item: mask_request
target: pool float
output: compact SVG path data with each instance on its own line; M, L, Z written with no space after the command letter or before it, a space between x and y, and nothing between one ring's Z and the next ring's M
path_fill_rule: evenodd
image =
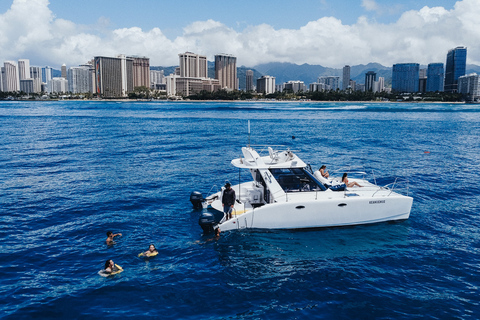
M138 255L140 257L153 257L157 255L158 255L158 251L156 251L152 253L147 253L143 252Z
M100 270L98 273L100 275L104 277L106 277L117 274L123 272L123 268L120 266L116 264L115 263L114 270L111 272L106 272L105 269Z

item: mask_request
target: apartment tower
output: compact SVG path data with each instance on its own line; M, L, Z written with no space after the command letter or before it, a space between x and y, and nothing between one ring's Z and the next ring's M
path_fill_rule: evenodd
M95 75L95 92L105 98L120 98L127 97L128 93L133 92L133 60L128 58L124 55L120 55L116 57L94 57Z
M445 73L444 92L457 92L458 82L458 77L465 75L466 67L467 47L456 47L456 48L449 50L447 54Z
M207 57L196 54L189 52L179 54L180 77L206 78L208 77L208 72Z
M343 68L343 75L342 90L346 90L350 85L350 74L351 68L349 65L345 65Z
M218 79L220 84L221 88L224 88L232 90L238 90L237 68L236 65L236 57L229 55L222 54L220 55L215 55L215 79Z
M151 83L150 76L150 67L149 58L145 57L128 57L129 59L133 59L133 87L144 87L149 88Z

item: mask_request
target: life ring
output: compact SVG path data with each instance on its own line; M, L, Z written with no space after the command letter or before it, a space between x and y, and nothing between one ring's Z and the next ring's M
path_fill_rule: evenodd
M114 270L111 272L110 273L105 271L105 269L100 270L98 273L100 275L104 277L112 276L113 275L123 272L123 268L120 266L116 264L114 266Z
M157 255L158 255L158 251L156 251L152 253L147 253L143 252L138 255L140 257L153 257Z

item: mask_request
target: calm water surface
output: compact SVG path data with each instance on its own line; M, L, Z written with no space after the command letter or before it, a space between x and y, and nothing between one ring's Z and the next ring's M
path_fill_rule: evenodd
M344 319L478 319L480 312L480 199L479 195L480 143L480 110L478 106L441 104L317 103L254 103L0 102L0 317L15 319L52 318L268 319L300 319L309 318ZM230 160L240 155L240 148L248 143L247 120L251 120L251 144L287 145L315 168L325 163L331 171L350 165L360 165L374 171L378 182L389 183L396 177L409 180L409 194L415 198L410 219L404 222L302 231L248 231L225 233L218 239L202 236L198 221L199 212L192 210L188 195L195 190L207 193L214 185L221 186L225 180L238 181L238 170L230 166ZM126 269L123 273L107 278L97 275L108 258ZM150 242L156 245L160 255L149 259L138 258L138 253L147 249ZM111 247L104 244L107 230L123 233Z

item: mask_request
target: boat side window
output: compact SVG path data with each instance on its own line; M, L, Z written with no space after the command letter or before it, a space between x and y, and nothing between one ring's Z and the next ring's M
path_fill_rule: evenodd
M323 191L326 189L321 185L307 172L303 169L299 168L276 168L274 169L269 169L273 176L277 181L285 192L294 192L317 191Z

